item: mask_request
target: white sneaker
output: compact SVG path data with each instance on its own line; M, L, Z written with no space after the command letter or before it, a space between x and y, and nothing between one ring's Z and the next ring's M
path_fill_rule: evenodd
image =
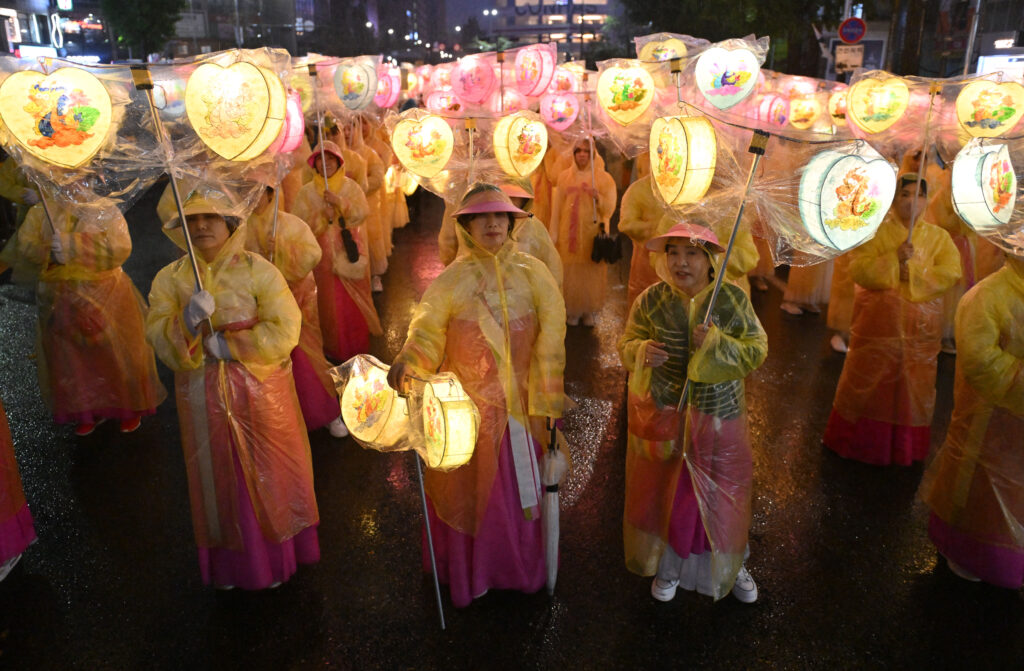
M651 593L654 598L660 601L665 602L671 601L675 596L680 580L666 581L656 577L652 582L651 587Z
M13 557L12 557L0 565L0 581L4 580L14 568L20 560L23 554L19 554Z
M743 565L738 574L732 590L733 596L738 600L744 603L752 603L756 601L758 596L758 592L756 584L747 569Z
M836 333L831 337L830 344L834 351L844 354L848 352L848 346L847 344L840 334Z
M377 293L383 292L383 287L381 277L374 275L371 280L371 288L372 292Z
M331 421L328 428L331 435L336 438L343 438L349 436L349 432L341 416L339 416Z
M799 306L794 303L787 301L780 303L780 308L784 311L791 315L803 315L803 310Z

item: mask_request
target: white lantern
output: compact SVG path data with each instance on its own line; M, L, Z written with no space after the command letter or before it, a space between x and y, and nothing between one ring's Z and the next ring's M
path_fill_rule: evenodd
M456 377L448 372L431 377L424 387L423 400L423 430L425 441L424 461L430 469L450 470L463 465L471 459L477 440L480 421L480 415L475 404L465 391Z
M352 436L362 445L382 451L389 451L393 449L405 449L404 442L411 430L407 401L390 387L387 381L388 367L372 356L362 355L360 361L354 362L351 375L341 397L342 417Z
M976 139L968 143L957 155L954 161L952 175L952 200L955 211L976 232L984 234L1009 223L1014 209L1017 186L1017 181L1006 144L1001 143L985 145L982 140Z

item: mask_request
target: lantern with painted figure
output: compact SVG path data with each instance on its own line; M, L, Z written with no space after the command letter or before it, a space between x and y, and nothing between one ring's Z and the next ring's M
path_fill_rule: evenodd
M697 87L707 101L717 108L723 110L731 108L749 96L757 84L760 67L757 56L747 48L729 49L714 47L703 51L698 58L694 71Z
M297 91L292 90L287 97L285 122L279 135L269 149L274 153L290 153L299 147L304 137L304 130L305 124L300 95Z
M352 362L350 374L341 396L341 410L343 419L352 436L362 445L382 451L406 449L404 442L412 430L408 402L387 384L388 367L370 355L360 355Z
M822 111L821 104L813 94L796 97L792 97L789 102L789 123L795 128L802 130L810 129L818 121Z
M577 96L571 92L560 92L556 93L548 93L540 98L540 109L541 117L548 126L557 131L563 131L573 124L577 118L580 110L580 105Z
M871 134L884 131L895 123L902 117L910 102L910 90L903 78L879 73L878 76L861 79L852 85L847 91L847 106L848 116L859 129Z
M492 95L487 106L490 112L494 116L512 114L529 108L529 102L525 96L517 90L513 88L505 88L504 91L496 90Z
M831 93L828 102L828 110L833 124L838 127L845 127L847 124L847 89L844 87Z
M958 94L955 105L958 121L967 133L973 137L984 137L991 138L1006 134L1012 131L1024 115L1024 86L1016 82L975 81L968 84Z
M982 139L974 139L961 150L954 160L952 174L952 198L954 210L973 230L983 235L1009 223L1013 213L1017 189L1017 180L1007 146L1001 143L986 145Z
M374 97L374 104L378 107L384 109L394 106L398 101L401 91L401 74L400 69L385 65L382 65L378 78L377 91Z
M456 95L467 102L475 104L480 104L487 100L497 86L497 80L492 64L483 57L471 56L460 59L451 74L451 85Z
M421 177L428 178L434 177L444 169L453 152L454 136L451 128L444 118L429 114L414 108L404 113L392 131L391 144L398 159L407 170Z
M502 118L495 126L493 138L493 150L500 166L511 177L526 177L533 173L543 160L546 151L548 138L547 129L538 115L532 112L519 112Z
M714 175L717 158L717 137L713 126L707 118L702 116L675 116L656 119L651 128L649 153L651 165L651 177L666 205L672 206L699 201L708 190Z
M786 126L789 119L789 101L781 96L777 95L772 92L761 97L757 110L756 118L765 124L769 124L780 128Z
M638 61L617 61L612 65L603 69L598 79L597 90L598 102L609 117L619 124L624 126L634 122L644 114L650 106L654 98L655 86L652 76Z
M371 59L362 58L351 62L343 62L338 65L334 74L334 86L337 96L349 110L357 111L367 108L377 93L378 77L377 66Z
M454 469L467 463L472 457L477 440L480 421L479 411L456 377L450 373L444 373L431 377L424 385L422 405L423 430L425 447L424 460L429 468L445 471Z
M539 97L549 86L554 74L556 57L553 44L539 44L526 47L517 52L515 60L515 75L516 87L521 94L531 97Z

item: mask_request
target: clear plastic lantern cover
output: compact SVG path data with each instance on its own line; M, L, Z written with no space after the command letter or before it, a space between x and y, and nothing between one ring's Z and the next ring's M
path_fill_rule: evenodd
M288 154L296 150L300 145L304 137L305 122L301 104L300 94L294 90L288 93L285 122L277 139L271 146L270 150L275 153Z
M531 45L516 51L514 64L516 87L521 94L531 97L538 97L549 87L554 73L556 61L556 49L553 43Z
M834 126L839 127L846 127L847 123L847 88L844 87L830 93L828 101L828 112Z
M426 101L426 106L428 110L438 115L457 118L462 116L464 112L464 104L452 89L436 89L428 95Z
M432 178L445 169L454 149L454 136L451 128L445 119L418 109L411 109L400 115L391 129L391 145L398 159L407 170L421 177Z
M791 126L800 130L808 130L816 127L825 115L824 106L819 96L815 93L792 96L789 102L789 122Z
M577 74L571 69L567 67L556 67L549 88L549 93L570 93L579 90L579 84Z
M843 251L853 248L873 236L890 206L896 191L896 172L894 166L866 143L855 143L845 150L825 150L814 156L806 165L801 176L799 195L801 219L812 238L821 245Z
M608 118L623 126L629 125L642 117L654 100L655 87L653 78L647 67L639 61L618 59L611 61L605 61L599 64L600 72L597 87L597 96L599 104Z
M696 59L693 74L697 90L706 102L719 110L726 110L741 102L753 93L757 85L759 71L767 49L767 38L758 41L732 40L716 44L702 51Z
M669 33L658 33L649 35L635 37L634 42L638 60L653 62L667 61L676 58L685 58L694 50L698 50L710 44L707 40L695 38L688 35Z
M354 111L366 109L373 100L377 93L378 75L381 60L380 56L360 56L362 57L341 59L334 72L334 88L337 96L347 109Z
M423 431L425 446L424 460L429 468L447 471L463 465L471 459L476 445L480 422L479 411L456 377L450 373L443 373L433 377L424 385L422 406L423 410Z
M388 367L372 356L360 354L345 364L346 371L340 400L342 417L353 438L363 446L381 451L395 451L409 448L408 438L412 430L409 405L406 400L390 387L387 381Z
M992 138L1010 134L1024 116L1024 85L1011 81L1004 82L988 80L972 81L964 86L958 94L955 104L958 121L969 136Z
M492 116L497 116L510 114L529 109L529 102L525 96L517 90L513 88L506 88L503 90L496 90L492 95L488 104L488 110Z
M451 74L451 86L460 99L473 104L480 104L487 100L498 85L498 81L495 75L493 64L490 59L484 56L473 55L461 58Z
M955 211L970 227L980 234L985 235L1009 224L1014 210L1018 188L1017 179L1007 145L1000 142L988 142L978 139L972 141L959 152L953 164L952 177L952 198Z
M514 177L526 177L533 173L543 160L546 151L548 140L547 129L537 113L530 112L519 112L500 119L496 125L493 134L493 150L499 164L508 175Z
M651 178L656 187L655 193L669 206L695 202L702 198L712 183L717 159L717 142L714 127L705 116L676 116L656 119L651 128L650 147Z

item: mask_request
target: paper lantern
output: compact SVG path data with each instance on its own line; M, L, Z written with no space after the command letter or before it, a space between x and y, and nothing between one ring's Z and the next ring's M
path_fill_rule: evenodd
M61 68L48 75L33 71L19 71L8 76L0 86L0 118L19 144L31 154L49 163L69 168L78 167L94 156L106 140L112 122L112 106L110 96L103 84L92 73L76 68Z
M160 118L165 121L175 121L185 115L185 79L172 76L164 79L154 79L153 97L154 105L159 111Z
M955 211L976 232L984 234L1009 223L1014 210L1017 187L1017 181L1006 144L983 145L976 140L969 143L957 155L953 163L952 178L952 200Z
M549 93L540 98L540 110L541 116L545 123L556 131L563 131L573 124L577 117L580 109L579 102L575 94L569 93Z
M190 122L201 140L218 155L233 161L247 161L264 152L278 136L284 123L287 107L287 94L281 79L269 70L241 60L226 68L216 63L203 63L191 74L186 87L186 112Z
M550 86L550 91L556 93L570 93L578 90L578 83L576 75L572 70L562 67L556 67Z
M639 52L638 58L643 61L663 61L670 60L674 58L682 58L686 56L687 50L686 44L678 38L673 37L665 40L653 40L646 42Z
M794 98L789 101L789 122L793 127L802 130L810 129L818 119L822 112L821 105L816 98L810 97L806 98Z
M452 72L455 66L453 62L435 66L431 72L430 79L432 85L434 89L450 88L452 85Z
M427 109L436 114L451 116L461 116L463 111L463 104L456 94L451 89L446 90L435 90L427 97L426 104Z
M412 428L407 401L388 385L387 374L389 369L372 356L361 356L363 365L353 366L353 371L342 393L341 402L342 417L352 436L361 444L383 451L400 446L410 433Z
M777 127L783 127L787 124L789 117L789 101L782 97L774 94L767 94L762 97L758 106L756 118L766 124L773 125Z
M845 88L834 92L830 95L828 103L828 108L830 116L834 125L838 127L842 127L846 126L847 108L847 92Z
M542 163L547 146L548 136L546 126L534 112L520 112L503 118L496 124L493 137L493 150L500 166L511 177L527 177Z
M305 122L299 94L297 91L291 91L287 98L285 122L278 137L269 149L274 153L290 153L299 147L304 137Z
M714 175L717 157L717 140L715 131L711 123L706 117L690 116L675 116L656 119L652 124L649 145L649 152L651 167L651 178L666 203L671 206L699 201L707 191Z
M403 118L395 125L391 141L393 150L404 167L411 172L425 178L431 178L443 170L452 154L454 143L454 138L451 128L443 118L432 115L424 115L420 113Z
M552 49L546 46L538 45L533 45L518 51L515 60L515 74L516 86L519 92L526 96L536 97L541 95L550 85L555 69L555 56Z
M896 172L894 167L866 143L859 143L850 151L825 150L815 155L804 168L799 187L799 207L801 220L807 232L818 243L834 250L845 251L860 244L873 236L892 202L896 188Z
M460 59L451 75L451 85L454 91L461 99L474 104L480 104L487 100L498 84L492 65L483 58L470 56Z
M613 66L602 71L598 80L597 91L598 101L609 117L621 125L628 125L644 114L651 104L654 92L654 80L644 67L627 67Z
M884 80L870 78L862 79L851 86L847 94L848 117L861 129L868 133L877 133L883 131L891 126L902 117L908 106L910 94L906 83L900 77L891 77Z
M454 375L442 373L431 378L424 387L423 402L423 430L425 441L424 461L430 469L449 470L465 464L471 459L477 442L480 420L479 410Z
M517 90L512 88L507 88L503 91L495 91L490 100L488 106L489 110L493 115L497 116L505 114L512 114L529 108L529 102L525 96Z
M401 86L400 71L386 66L382 66L382 71L378 78L377 92L374 98L374 103L379 107L383 109L392 107L396 104L401 92Z
M956 100L956 109L958 120L968 134L974 137L995 137L1006 134L1014 128L1024 114L1024 86L1015 82L1000 83L988 81L980 81L968 84L962 89Z
M349 110L362 110L369 106L377 92L378 75L375 65L368 60L351 63L343 63L338 65L334 74L334 85L337 96Z
M719 109L729 109L746 98L754 89L757 83L760 67L757 57L747 48L728 50L718 47L713 47L702 52L698 58L695 68L695 77L698 88L707 101Z

